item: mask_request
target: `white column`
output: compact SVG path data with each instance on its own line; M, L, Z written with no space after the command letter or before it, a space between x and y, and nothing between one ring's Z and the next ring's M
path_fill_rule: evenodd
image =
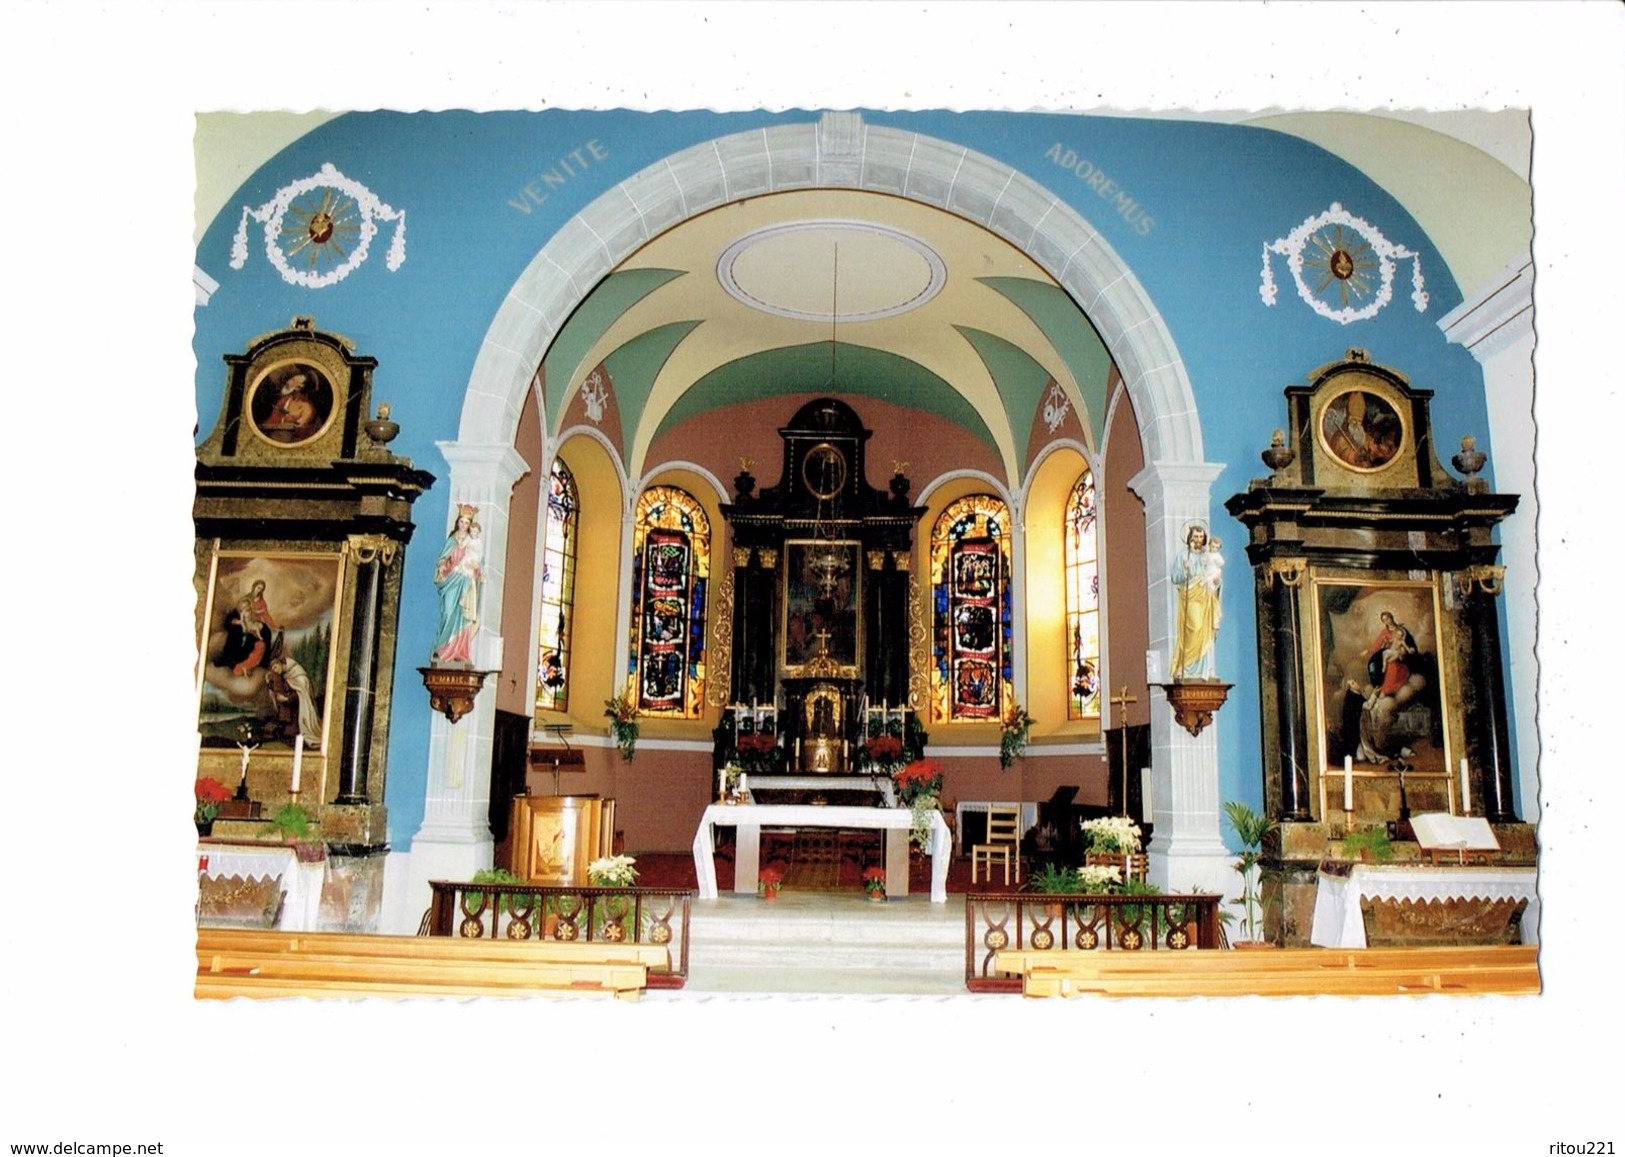
M440 713L431 715L424 819L411 844L408 894L403 901L408 915L426 910L432 896L427 882L436 879L468 880L474 872L492 866L494 843L489 829L490 773L495 710L495 682L489 679L470 712L453 725ZM504 644L500 633L509 507L513 486L531 467L511 446L441 442L437 445L450 467L448 510L465 503L477 507L484 551L473 659L476 670L500 671ZM428 665L426 654L411 666Z
M1182 892L1194 887L1230 894L1235 891L1234 875L1220 829L1221 804L1218 785L1218 734L1225 721L1222 712L1195 738L1175 721L1165 695L1154 686L1151 691L1150 720L1152 753L1152 841L1147 850L1149 879L1165 890ZM1153 463L1127 481L1146 506L1148 606L1148 643L1157 660L1153 683L1167 681L1173 647L1177 601L1170 575L1172 562L1192 521L1211 527L1211 488L1223 466L1204 463ZM1220 678L1233 682L1237 673L1219 671Z
M1527 254L1510 264L1505 272L1438 322L1449 341L1465 346L1483 367L1491 453L1488 465L1496 492L1519 494L1518 510L1499 527L1505 586L1500 600L1507 623L1506 653L1511 676L1506 699L1515 721L1514 751L1518 776L1518 813L1525 822L1537 823L1539 807L1537 767L1539 739L1534 710L1537 701L1536 632L1536 542L1537 498L1534 473L1533 359L1535 343L1532 294L1535 267ZM1448 460L1457 448L1436 438L1440 459Z

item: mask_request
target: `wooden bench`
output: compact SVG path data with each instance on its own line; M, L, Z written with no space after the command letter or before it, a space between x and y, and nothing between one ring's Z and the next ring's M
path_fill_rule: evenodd
M1022 975L1024 996L1245 996L1456 994L1537 994L1541 988L1534 946L1489 946L1406 949L1289 949L1236 952L1073 952L1002 951L995 956L996 970Z
M353 955L416 959L520 961L550 960L565 961L599 960L609 962L642 963L652 970L670 968L670 952L667 946L645 943L590 941L518 940L281 931L198 929L197 950L227 950L335 952Z
M669 954L663 946L590 942L520 942L211 929L199 931L195 995L201 998L271 997L557 996L598 996L634 999L646 989L650 967L669 967Z

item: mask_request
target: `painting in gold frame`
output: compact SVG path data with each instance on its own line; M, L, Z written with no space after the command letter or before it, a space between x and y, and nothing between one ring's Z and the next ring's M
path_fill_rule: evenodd
M827 657L843 670L856 671L860 651L861 595L860 543L853 541L788 540L785 544L785 581L783 645L783 669L792 676L801 671L827 647Z
M1443 677L1447 664L1441 663L1441 615L1436 586L1433 582L1315 579L1313 605L1317 617L1315 674L1324 770L1340 776L1346 756L1356 774L1411 773L1426 776L1449 776L1449 738L1456 730L1448 713L1454 708Z
M269 750L292 749L296 737L302 735L306 750L325 751L331 723L336 658L333 647L343 577L342 558L338 553L280 553L216 550L211 557L197 672L200 736L204 749L234 747L245 740Z

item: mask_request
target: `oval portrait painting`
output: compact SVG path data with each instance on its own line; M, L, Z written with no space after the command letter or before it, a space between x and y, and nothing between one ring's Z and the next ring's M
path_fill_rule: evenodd
M1403 419L1386 398L1372 392L1355 389L1336 396L1322 410L1320 425L1320 434L1323 445L1342 464L1355 470L1374 470L1384 467L1397 456L1404 442L1405 430Z
M256 431L268 440L281 445L297 445L312 440L325 429L334 411L334 390L323 370L307 362L295 362L274 367L264 373L253 387L249 403L249 413Z

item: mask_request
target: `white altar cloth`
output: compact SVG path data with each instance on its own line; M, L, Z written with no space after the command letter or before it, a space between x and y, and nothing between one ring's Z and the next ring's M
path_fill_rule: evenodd
M200 842L197 848L200 875L253 877L280 876L285 897L278 929L293 931L316 931L318 927L321 894L325 872L325 862L301 863L291 848L262 844L232 844Z
M816 775L806 776L770 775L757 777L756 786L761 789L818 790L871 790L881 793L888 807L896 807L894 783L887 775ZM751 791L751 779L749 773L741 773L738 785L740 790L747 792Z
M1529 901L1520 925L1523 944L1537 943L1539 907L1535 868L1427 866L1359 864L1345 877L1322 871L1319 875L1310 941L1314 946L1363 948L1367 946L1360 904L1362 898L1420 901L1454 898L1493 899L1524 899Z
M716 899L718 894L713 848L715 827L736 827L735 894L756 894L762 827L802 827L886 829L887 896L894 898L906 897L908 874L908 835L913 822L910 809L798 805L711 805L706 808L695 836L693 850L700 899ZM952 850L952 836L940 812L932 812L932 834L928 851L931 856L931 900L939 904L947 901L946 881Z

